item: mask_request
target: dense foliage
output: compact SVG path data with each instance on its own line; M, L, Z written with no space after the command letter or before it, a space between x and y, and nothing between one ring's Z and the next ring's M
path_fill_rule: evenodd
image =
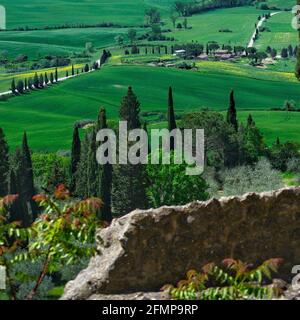
M18 221L8 222L8 212L9 208L17 199L17 195L7 196L0 201L0 231L1 236L0 241L0 264L5 266L7 271L7 293L10 299L17 299L19 287L17 283L23 278L26 283L29 274L23 273L14 273L15 265L23 261L40 266L40 269L35 279L31 279L25 298L30 300L35 298L43 282L58 272L64 265L72 265L83 258L92 256L95 251L94 237L96 228L102 225L96 214L102 204L101 200L96 198L92 198L82 201L75 201L69 197L69 192L63 185L59 185L56 189L53 196L42 194L34 196L34 200L38 203L42 211L38 218L29 226L25 228Z
M269 299L281 294L270 286L266 286L265 278L271 280L271 272L277 272L279 266L282 262L282 259L277 258L268 260L256 268L252 268L252 266L239 260L227 259L223 260L224 269L213 263L208 264L203 267L201 273L194 270L187 271L187 278L179 282L175 288L171 285L164 286L163 290L168 290L174 299L185 300L230 300L253 299Z

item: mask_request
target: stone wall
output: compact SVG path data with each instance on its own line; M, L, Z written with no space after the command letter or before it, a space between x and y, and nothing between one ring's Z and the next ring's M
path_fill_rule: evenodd
M219 262L226 258L231 257L248 262L258 263L270 258L281 257L286 261L281 273L290 276L291 268L294 264L300 264L300 188L289 188L273 192L258 194L251 193L241 197L231 197L218 200L214 199L206 202L195 202L184 206L172 207L165 207L145 211L137 210L121 218L114 220L110 227L98 231L96 236L98 252L97 256L92 259L87 269L83 270L74 281L67 284L63 299L87 299L94 294L117 294L131 292L159 290L164 284L175 283L184 277L186 271L192 268L199 269L208 262Z

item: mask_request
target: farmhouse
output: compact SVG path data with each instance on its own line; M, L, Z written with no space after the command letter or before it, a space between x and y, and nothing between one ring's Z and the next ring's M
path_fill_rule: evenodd
M186 51L187 50L182 50L184 49L180 50L176 50L174 55L181 57L185 55Z
M207 61L209 56L207 54L203 53L198 56L197 57L198 60Z
M214 54L216 58L219 58L221 60L228 60L236 56L234 55L236 54L231 53L229 50L219 49L217 50L216 50Z

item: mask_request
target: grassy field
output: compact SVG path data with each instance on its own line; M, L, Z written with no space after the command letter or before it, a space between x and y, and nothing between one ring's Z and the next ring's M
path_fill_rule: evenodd
M286 99L294 99L299 105L300 99L299 84L290 80L276 80L271 76L269 80L260 80L243 75L237 75L219 72L215 73L184 71L172 69L138 66L107 66L100 71L75 78L46 89L34 92L24 96L13 98L5 102L0 102L0 126L4 128L11 146L15 146L19 144L23 130L28 131L31 147L36 150L54 150L70 148L72 128L75 121L85 119L94 119L101 105L106 107L109 119L117 119L120 100L127 90L127 86L132 85L141 103L142 111L151 111L155 110L165 112L167 103L167 89L169 85L173 85L176 111L180 113L208 107L212 109L221 111L226 109L229 91L234 87L236 94L236 100L238 111L246 111L245 118L251 109L263 112L267 115L274 114L268 111L271 107L281 107ZM278 118L274 126L271 119L263 115L257 121L260 126L259 120L266 123L261 127L266 131L268 141L273 141L277 131L283 139L288 138L291 132L300 142L300 135L297 131L300 119L300 114L295 113L295 119L288 124ZM288 131L284 128L288 125L292 129ZM281 113L274 113L277 118Z
M40 27L48 25L51 26L59 24L72 23L94 23L111 22L126 25L139 25L144 23L144 14L145 8L153 5L158 7L162 12L162 14L168 15L169 9L175 0L112 0L108 1L104 0L83 0L79 1L75 0L44 0L42 3L38 0L30 0L32 1L22 0L15 1L7 0L2 0L1 4L7 8L7 28L11 29L21 26Z
M300 142L300 113L295 112L289 115L285 112L256 111L239 111L238 116L239 120L245 123L250 112L257 125L264 135L268 144L271 144L276 142L277 137L279 137L281 141L295 141Z
M246 46L250 39L254 29L254 25L261 12L253 7L240 7L238 8L222 9L214 10L201 14L192 16L188 18L188 26L193 28L189 30L177 30L167 34L170 36L174 36L176 40L183 42L192 41L197 41L201 43L206 43L209 41L217 41L218 43L222 43ZM229 29L233 32L219 32L220 29ZM177 22L181 22L184 20L179 18ZM172 28L170 21L168 27Z
M26 54L30 59L34 59L48 55L67 55L74 52L82 52L87 42L92 42L96 48L101 48L113 45L115 42L114 38L118 35L123 35L126 39L127 29L123 28L91 28L87 29L71 29L49 30L45 30L21 32L13 31L0 33L0 46L5 49L10 57L15 57L19 54Z
M296 1L294 0L266 0L267 4L270 6L276 6L277 8L284 9L290 9L294 6Z
M264 49L268 46L277 49L281 49L288 46L290 44L294 46L298 44L299 40L297 31L293 29L291 23L293 16L290 12L282 12L278 14L271 17L268 21L264 23L264 26L268 28L270 32L266 31L261 33L260 34L259 38L255 44L258 49Z
M111 46L115 44L115 37L122 34L127 42L127 28L89 28L86 29L39 30L22 32L14 31L0 33L0 48L5 49L10 57L15 57L19 54L26 54L30 59L34 59L48 55L67 55L73 52L79 52L83 50L86 42L92 42L96 47L101 48ZM204 44L210 41L216 41L220 43L229 43L233 45L246 45L253 32L254 24L260 12L253 7L243 7L241 8L221 9L193 16L188 18L188 25L193 28L189 29L177 30L166 34L166 36L175 38L177 42L185 42L198 41ZM166 18L166 28L173 29L170 19ZM230 29L234 32L228 33L222 33L218 30L226 28ZM147 31L144 29L137 29L139 35ZM177 22L182 22L183 18L179 18Z

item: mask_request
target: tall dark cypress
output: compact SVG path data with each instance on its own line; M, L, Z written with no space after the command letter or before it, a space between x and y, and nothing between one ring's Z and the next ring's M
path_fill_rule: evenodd
M247 119L247 127L255 126L255 123L251 114L250 113Z
M42 74L40 74L39 81L40 87L43 88L44 86L44 78Z
M24 206L24 210L28 209L27 210L29 215L34 219L36 218L36 208L35 204L32 199L35 193L33 173L31 155L30 150L28 144L26 131L23 136L22 147L21 152L21 156L20 187L20 196L22 200Z
M88 131L85 136L81 144L81 147L80 160L77 167L76 178L75 176L76 182L76 195L81 197L83 198L87 198L88 196L87 174L88 158L88 153L90 142L90 134Z
M39 78L37 73L35 73L33 83L35 88L39 88L40 86Z
M113 172L112 202L113 211L117 215L123 215L137 208L143 209L147 207L146 185L145 172L144 166L141 164L133 165L129 163L127 164L120 164L115 166ZM140 108L140 104L131 87L129 87L127 94L122 100L120 110L120 120L127 121L128 127L129 130L141 128L141 123L139 118Z
M19 221L21 221L23 225L27 225L30 224L30 219L27 214L27 210L25 213L22 209L21 202L19 195L20 190L18 180L14 171L14 169L11 169L9 174L9 178L8 193L12 195L18 195L18 198L13 202L9 208L8 213L8 222Z
M120 119L124 121L127 121L128 127L129 130L136 129L141 127L141 124L139 116L140 110L140 104L137 98L132 89L132 87L128 87L127 95L123 97L121 104L120 111L119 110Z
M9 165L9 150L7 142L2 128L0 128L0 197L2 197L8 194L8 185Z
M28 174L26 161L26 157L22 145L22 149L17 148L13 158L12 164L12 168L10 174L9 189L9 193L18 195L17 199L9 211L9 217L10 221L20 221L23 227L28 227L32 222L35 217L32 209L34 205L32 199L32 194L29 198L29 189L27 184L28 182Z
M103 202L103 205L100 210L100 216L101 220L109 222L111 222L113 218L112 216L111 203L112 176L112 165L109 163L107 163L102 166L102 170L100 172L100 191L99 195ZM98 120L98 130L105 129L107 128L106 109L102 108L99 113Z
M72 71L72 76L76 75L75 74L74 65L72 63L72 69L71 73Z
M13 94L16 93L16 85L14 77L11 84L11 90Z
M87 183L87 193L88 197L95 197L99 196L99 165L96 158L97 147L96 140L96 131L92 130L90 137L90 141L88 149L87 158Z
M169 87L168 100L168 112L167 116L168 120L168 129L170 132L175 129L177 128L175 117L174 109L173 94L172 87ZM172 136L170 143L170 150L173 151L175 147L175 143L173 138Z
M59 69L55 68L55 81L58 82L58 70Z
M238 131L237 113L235 103L234 95L234 91L232 90L230 94L230 101L228 110L227 115L227 122L232 125L236 132Z
M48 85L49 81L47 72L45 72L45 78L44 76L45 82L45 84Z
M71 176L70 191L73 193L76 189L76 173L78 168L78 164L80 160L81 144L79 133L79 130L77 126L74 127L73 136L72 146L71 157L71 166L70 170Z
M54 82L54 78L53 73L50 73L50 83L53 84Z

